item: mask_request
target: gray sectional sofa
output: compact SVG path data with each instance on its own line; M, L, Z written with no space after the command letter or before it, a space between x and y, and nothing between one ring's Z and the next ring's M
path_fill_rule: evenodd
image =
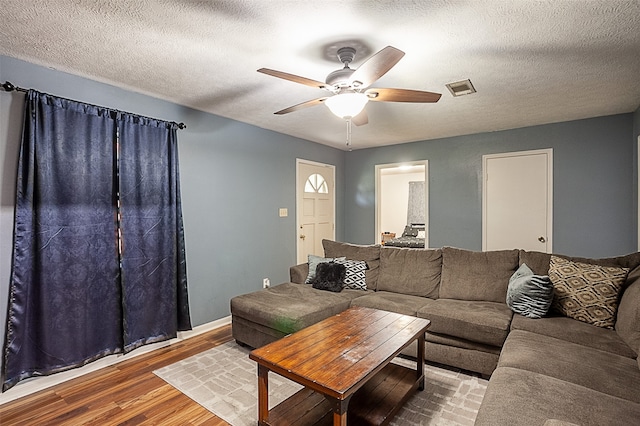
M307 283L308 264L301 264L290 268L290 282L259 291L235 297L231 300L232 332L237 342L253 347L259 347L353 306L366 306L430 319L433 323L426 335L425 360L477 372L491 377L476 420L477 425L512 425L577 424L581 425L640 424L640 253L604 259L558 257L573 262L625 271L619 294L614 296L615 328L605 328L553 312L537 320L515 313L505 302L510 279L523 262L537 275L549 275L552 255L520 250L477 252L447 247L440 249L414 249L356 245L323 240L326 258L342 257L366 262L366 290L345 289L337 293L315 289ZM602 292L611 291L603 285Z

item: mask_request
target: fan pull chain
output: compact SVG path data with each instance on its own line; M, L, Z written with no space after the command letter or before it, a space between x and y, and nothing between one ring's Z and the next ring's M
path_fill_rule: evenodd
M346 120L347 124L347 134L346 145L349 149L349 151L352 151L351 143L352 131L352 122L351 118L347 118Z

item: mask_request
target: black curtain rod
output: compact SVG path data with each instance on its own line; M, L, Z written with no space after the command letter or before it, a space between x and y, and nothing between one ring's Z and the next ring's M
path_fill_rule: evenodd
M22 92L28 92L28 89L25 89L14 85L8 81L5 81L4 83L0 85L4 91L9 92L15 91ZM187 126L183 123L175 123L178 127L180 129L185 129L186 127Z
M28 90L15 86L11 83L7 81L6 82L1 85L1 86L5 91L9 92L13 91L28 92Z

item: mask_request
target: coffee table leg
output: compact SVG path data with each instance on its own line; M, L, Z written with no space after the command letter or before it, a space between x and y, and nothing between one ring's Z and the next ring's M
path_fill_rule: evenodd
M332 404L333 406L333 426L347 426L347 416L348 406L351 396L344 400L333 400ZM333 398L327 398L331 400Z
M268 406L268 374L269 370L265 367L259 364L258 365L258 425L266 425L267 423L269 411Z
M417 342L418 347L417 356L417 365L416 370L417 376L417 380L419 380L418 388L420 391L424 390L424 369L425 347L425 337L424 333L418 337Z

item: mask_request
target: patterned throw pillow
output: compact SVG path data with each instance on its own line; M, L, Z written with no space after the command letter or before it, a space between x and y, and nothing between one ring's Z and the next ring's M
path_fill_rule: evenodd
M364 261L351 260L347 259L343 260L339 258L335 260L336 263L343 264L346 268L346 272L344 280L345 288L350 289L363 290L367 290L365 275L365 271L367 270L367 263Z
M615 321L621 291L626 280L629 269L618 267L608 267L570 261L553 255L550 260L549 275L554 286L555 293L552 308L564 315L574 319L605 328L613 328Z

